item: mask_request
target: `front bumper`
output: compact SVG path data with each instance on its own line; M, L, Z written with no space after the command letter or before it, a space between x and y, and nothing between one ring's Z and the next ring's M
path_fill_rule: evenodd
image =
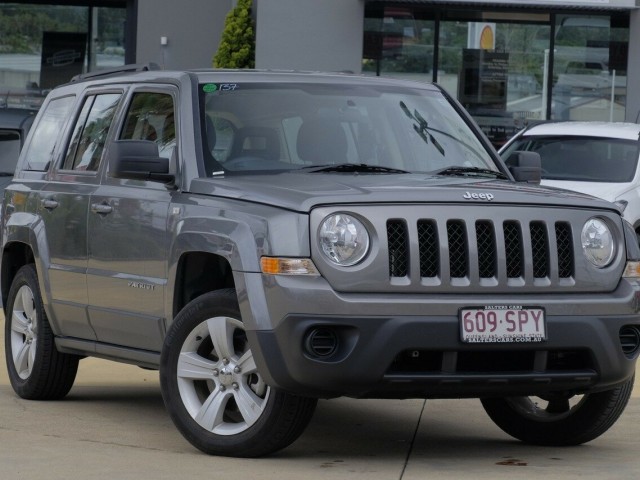
M541 395L547 392L565 392L582 393L609 389L631 378L634 373L638 351L623 350L621 332L640 332L639 298L640 287L624 280L614 292L597 295L445 295L373 295L357 294L341 295L331 290L321 278L264 277L258 274L247 274L237 286L247 332L257 366L268 384L296 394L321 397L343 396L383 398L446 398L519 395ZM514 303L545 307L548 339L542 343L526 344L465 344L460 339L458 309L469 305ZM336 339L335 350L328 356L317 356L307 347L309 334L317 329L333 332Z

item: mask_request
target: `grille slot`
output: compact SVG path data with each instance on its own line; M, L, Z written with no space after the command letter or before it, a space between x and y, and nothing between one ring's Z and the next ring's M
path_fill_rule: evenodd
M492 223L488 221L476 221L476 233L479 269L479 276L482 278L490 278L496 276L496 258L497 256L494 229Z
M390 277L404 277L408 275L409 259L408 236L406 223L402 220L389 220L387 223L387 231L389 255L389 273Z
M537 278L544 278L549 276L549 258L548 245L546 231L546 226L540 222L532 222L530 225L530 230L532 250L533 269L534 277Z
M420 275L424 278L433 278L438 276L440 271L440 253L439 249L437 227L435 221L428 221L422 220L418 222L418 238L420 254Z
M558 273L560 278L571 278L574 274L574 260L572 238L570 224L563 222L558 222L555 227L556 233L556 239L558 255Z
M518 223L513 221L504 222L504 235L506 256L507 278L516 278L523 277L524 269L523 261L524 257L522 249L522 236Z
M452 278L462 278L468 276L468 254L467 241L464 222L458 220L452 220L447 222L447 229L449 249L449 254L450 274Z

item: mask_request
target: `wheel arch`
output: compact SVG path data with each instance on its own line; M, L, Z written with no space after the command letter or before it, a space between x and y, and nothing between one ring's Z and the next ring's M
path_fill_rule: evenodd
M221 254L203 251L184 251L178 259L174 276L172 318L188 303L195 298L207 292L229 288L235 288L235 284L231 265L228 258Z
M16 241L5 244L2 254L2 263L0 275L0 286L1 290L2 304L6 306L10 288L17 273L20 268L30 263L35 263L35 255L30 245L20 241Z

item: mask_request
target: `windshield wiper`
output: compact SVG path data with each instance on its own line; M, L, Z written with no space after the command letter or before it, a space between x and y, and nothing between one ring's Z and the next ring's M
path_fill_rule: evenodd
M391 173L389 174L398 173L411 173L409 171L376 165L371 165L362 163L358 164L348 163L343 163L341 164L331 164L302 167L300 170L305 170L311 173L324 173L328 172L351 173Z
M431 172L430 173L434 175L447 176L477 177L486 177L502 179L506 179L508 178L504 173L489 169L474 167L453 166Z

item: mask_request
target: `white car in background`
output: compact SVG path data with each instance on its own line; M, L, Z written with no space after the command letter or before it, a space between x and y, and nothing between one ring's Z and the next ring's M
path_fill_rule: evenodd
M623 211L624 217L634 228L640 237L640 171L638 167L640 150L640 125L631 123L589 122L554 122L534 125L521 131L499 150L500 155L506 161L514 151L532 151L540 154L542 169L542 185L551 186L581 192L616 203Z

